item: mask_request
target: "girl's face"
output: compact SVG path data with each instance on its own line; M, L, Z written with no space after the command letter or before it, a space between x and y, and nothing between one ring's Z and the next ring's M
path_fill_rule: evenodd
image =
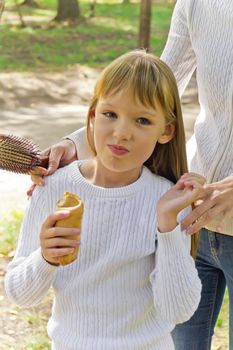
M137 179L140 173L143 163L149 158L153 151L157 142L164 143L168 142L173 137L174 128L171 126L166 127L164 113L159 105L156 110L151 107L146 107L139 101L134 99L133 95L130 90L125 90L98 100L92 121L94 129L94 142L96 153L97 164L107 170L120 176L120 173L133 178Z

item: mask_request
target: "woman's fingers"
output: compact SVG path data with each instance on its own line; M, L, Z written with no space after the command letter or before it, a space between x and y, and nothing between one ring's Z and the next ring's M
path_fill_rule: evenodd
M209 220L212 214L211 210L212 206L210 202L206 202L204 201L203 203L194 209L182 220L181 224L181 228L184 230L189 228L190 234L194 233L198 231L203 227L204 223L205 222Z
M181 225L182 229L187 229L187 233L192 234L197 232L203 227L207 225L212 221L219 217L220 219L219 223L216 228L216 231L221 231L223 224L233 216L233 212L230 210L224 211L224 206L225 205L206 200L208 201L204 201L197 207L182 221Z
M62 167L69 164L73 161L77 159L77 155L76 148L74 142L68 139L63 139L58 143L52 146L49 150L49 158L48 175L50 175L54 173L59 167Z
M64 154L64 150L63 147L59 146L55 147L51 147L49 155L49 162L48 171L48 175L52 175L58 168L62 158Z
M48 170L47 169L40 166L33 168L30 172L31 176L46 176L48 174Z

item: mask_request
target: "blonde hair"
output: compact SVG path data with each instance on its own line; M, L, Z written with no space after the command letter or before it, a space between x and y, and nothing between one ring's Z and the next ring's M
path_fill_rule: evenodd
M144 50L135 50L120 56L107 66L102 72L96 83L93 96L90 105L87 118L87 140L93 152L95 153L91 128L91 117L93 116L97 102L101 98L111 95L120 91L130 89L134 95L143 105L151 107L155 109L159 104L162 108L166 119L166 124L173 124L175 127L175 133L172 139L168 143L162 144L157 143L151 157L143 164L147 167L154 173L164 177L175 183L187 170L187 166L185 142L185 136L180 99L175 78L169 67L157 57L148 53Z

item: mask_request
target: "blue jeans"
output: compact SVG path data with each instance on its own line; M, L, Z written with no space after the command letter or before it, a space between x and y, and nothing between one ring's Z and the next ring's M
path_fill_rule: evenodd
M204 229L200 232L198 249L196 261L196 265L202 284L202 291L201 300L198 308L191 319L184 323L176 326L172 334L176 350L211 350L211 341L217 319L219 314L223 299L226 286L227 285L229 293L230 317L230 350L233 350L233 264L233 236L223 235Z

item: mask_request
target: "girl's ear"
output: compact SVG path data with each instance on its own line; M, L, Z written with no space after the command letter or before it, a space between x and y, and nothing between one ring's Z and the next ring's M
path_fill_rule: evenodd
M169 124L167 124L164 132L159 138L158 141L158 143L163 144L167 143L174 137L175 133L175 125L171 123Z

